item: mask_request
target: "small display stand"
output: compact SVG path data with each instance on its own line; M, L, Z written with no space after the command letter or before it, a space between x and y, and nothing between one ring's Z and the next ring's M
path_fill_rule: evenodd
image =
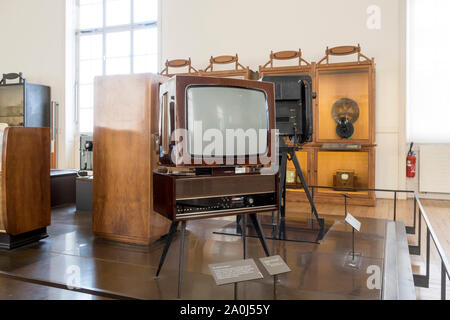
M258 79L257 73L253 71L239 63L238 54L234 55L236 56L228 55L217 56L215 57L211 56L210 60L210 64L203 70L199 72L201 76L222 77L230 77L240 79L250 80L254 80ZM234 69L216 70L217 65L225 65L228 64L234 64Z
M361 266L361 253L357 252L355 252L355 230L359 232L361 227L361 223L348 212L347 212L346 216L345 221L348 224L352 227L352 249L345 257L344 265L352 268L359 269Z
M269 274L269 275L273 276L273 299L276 300L277 296L277 283L279 282L278 277L278 275L286 273L291 271L291 270L284 260L279 255L275 255L273 256L265 257L259 259L263 266Z
M158 74L165 76L171 77L178 74L179 75L198 75L198 70L192 66L191 62L191 58L190 57L187 59L180 59L166 60L165 64L165 68ZM187 68L187 72L175 73L169 73L169 68Z
M268 62L262 66L259 66L259 73L260 79L267 75L292 75L307 74L312 76L315 68L315 63L311 63L307 61L302 57L302 52L300 48L298 51L290 50L281 51L275 52L271 51L270 58ZM274 66L274 60L284 61L282 60L298 60L298 64L290 66Z
M240 282L254 280L264 278L253 259L247 259L243 258L245 259L215 264L210 264L209 268L212 274L217 285L234 284L234 300L238 300L237 284Z
M347 208L347 199L352 197L345 193L340 193L344 198L345 203L344 207L345 213L345 222L352 227L352 251L348 252L344 259L344 266L349 267L355 269L360 269L362 261L361 253L355 251L355 230L359 232L361 227L361 222L351 215Z

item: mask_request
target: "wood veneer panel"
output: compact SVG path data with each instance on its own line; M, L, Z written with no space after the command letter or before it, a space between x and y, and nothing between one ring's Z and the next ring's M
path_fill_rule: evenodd
M168 231L169 221L153 211L152 202L152 171L155 167L157 158L152 143L152 133L157 133L158 116L157 109L159 83L167 78L149 74L113 76L100 77L95 80L94 134L93 138L96 151L94 158L93 204L93 231L98 236L114 240L129 242L139 244L147 244L156 239Z
M48 128L14 127L9 127L5 129L3 138L2 163L2 216L5 229L8 234L16 235L31 231L48 226L51 222L50 203L50 133Z

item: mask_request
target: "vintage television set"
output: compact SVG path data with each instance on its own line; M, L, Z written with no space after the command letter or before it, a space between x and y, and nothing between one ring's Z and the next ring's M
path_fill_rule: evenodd
M273 83L247 80L192 76L175 76L160 86L160 104L159 121L160 125L159 140L159 160L162 165L182 167L218 167L223 166L233 167L237 165L262 165L262 157L271 158L272 143L272 131L275 127L274 94ZM238 148L239 144L235 139L232 148L226 139L228 130L239 130L243 133L250 129L257 133L257 146L246 142L244 148ZM202 137L204 133L212 129L214 133L219 133L222 139L222 149L205 152L212 141L205 141ZM183 132L187 135L180 136Z
M242 233L245 259L245 231L247 227L246 216L248 215L258 235L267 257L269 252L257 213L278 211L278 174L259 171L263 165L270 165L270 158L276 155L273 129L275 129L274 88L272 83L247 80L191 76L175 76L160 85L159 100L159 134L157 147L160 167L153 173L153 206L154 210L172 221L156 275L160 272L173 237L180 221L181 227L178 288L178 297L180 297L184 241L187 220L224 216L242 217ZM240 147L237 146L236 135L232 136L233 144L226 146L230 136L226 134L229 129L241 130L241 133L258 131L257 142L250 143L250 139ZM207 151L212 139L206 138L208 128L213 132L214 139L222 139L222 143Z
M173 220L177 220L210 216L233 215L278 210L278 180L276 174L261 174L259 168L270 165L271 158L275 156L275 137L271 129L275 129L275 116L274 87L272 83L257 81L222 78L187 76L175 76L160 85L159 100L159 135L158 144L160 168L154 173L154 210ZM239 148L237 138L233 136L233 143L227 145L227 133L230 129L244 133L250 130L257 132L257 147L247 140ZM212 142L208 139L202 139L209 128L222 139L221 148L207 151ZM175 131L184 132L184 135L177 135ZM240 167L241 173L236 173L236 167Z

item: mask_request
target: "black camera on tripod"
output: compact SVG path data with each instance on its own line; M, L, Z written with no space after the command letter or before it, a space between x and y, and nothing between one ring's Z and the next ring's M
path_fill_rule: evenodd
M295 146L298 146L308 142L312 141L313 127L312 100L315 98L315 93L312 92L312 78L308 75L284 75L282 76L264 76L262 81L273 82L275 87L276 128L279 130L280 140L280 146L283 146L284 137L288 137Z
M312 100L315 99L315 93L312 92L312 78L308 75L285 75L281 76L264 76L262 81L273 82L275 91L276 128L278 129L280 137L279 150L280 165L279 174L280 180L279 185L280 209L277 214L277 225L279 233L278 238L282 238L282 234L285 234L286 188L286 178L287 160L292 161L309 202L313 213L320 227L319 238L323 237L324 227L324 220L319 216L305 178L302 172L301 167L296 155L296 151L305 143L312 141L313 129L313 123ZM286 143L286 137L291 141ZM281 215L281 222L279 219Z

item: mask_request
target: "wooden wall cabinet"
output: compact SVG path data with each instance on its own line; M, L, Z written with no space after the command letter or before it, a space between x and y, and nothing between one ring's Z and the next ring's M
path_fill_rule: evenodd
M153 137L158 131L158 110L155 106L158 102L159 84L168 78L150 74L126 75L96 77L94 91L94 143L96 151L94 158L93 205L93 230L95 235L104 238L137 244L146 245L167 233L169 228L170 222L165 218L153 211L153 169L156 168L158 156Z

